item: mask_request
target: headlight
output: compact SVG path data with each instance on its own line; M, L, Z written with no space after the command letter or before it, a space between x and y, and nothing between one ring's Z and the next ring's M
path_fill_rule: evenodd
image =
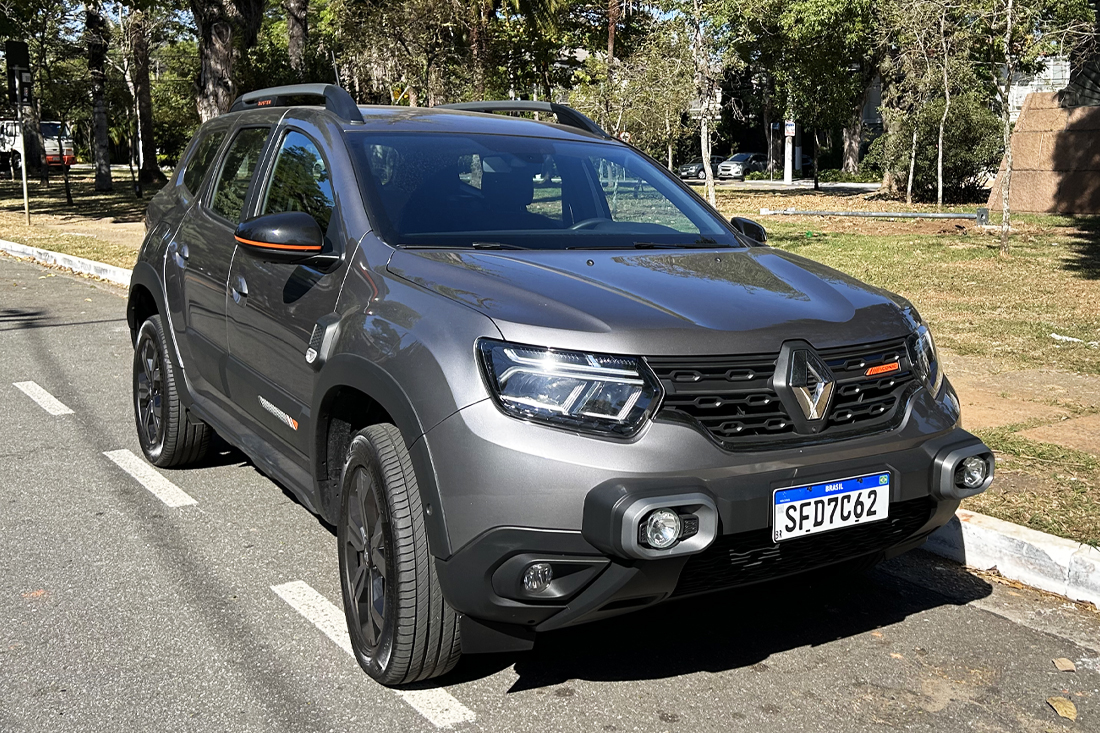
M628 436L635 433L656 408L662 395L660 383L640 358L562 351L482 339L477 343L488 384L498 406L507 414L560 427Z
M917 329L909 338L909 347L911 360L914 368L934 397L938 395L943 379L943 371L939 362L933 338L927 326L922 324Z

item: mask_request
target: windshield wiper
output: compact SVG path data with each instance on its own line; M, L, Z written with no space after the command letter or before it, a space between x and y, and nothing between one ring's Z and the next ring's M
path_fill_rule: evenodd
M488 242L476 241L471 244L473 249L501 249L524 250L531 249L529 248L513 244L496 242Z
M713 241L701 241L692 243L666 243L644 242L635 242L632 246L636 249L674 249L678 248L685 249L718 248L729 248L729 245L720 244Z

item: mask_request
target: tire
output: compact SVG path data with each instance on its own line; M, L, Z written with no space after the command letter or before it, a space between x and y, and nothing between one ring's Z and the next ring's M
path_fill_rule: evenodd
M149 462L159 467L178 467L197 462L206 457L213 431L203 422L191 416L189 410L179 401L179 387L173 366L168 354L161 317L155 314L142 324L135 343L133 370L133 400L137 430L142 451Z
M701 180L705 180L706 176L706 174L705 170L701 170L697 175L697 178Z
M411 460L399 430L392 423L367 427L354 436L348 448L342 479L338 539L341 585L350 638L355 657L367 674L383 685L394 686L437 677L452 670L460 658L459 616L443 598L428 547L424 515Z

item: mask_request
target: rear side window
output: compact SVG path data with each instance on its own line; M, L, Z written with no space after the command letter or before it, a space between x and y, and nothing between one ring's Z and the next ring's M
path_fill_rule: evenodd
M215 132L204 137L199 143L195 153L187 164L183 177L183 183L190 192L197 192L205 175L211 164L225 136L225 132Z
M211 209L234 224L239 223L241 213L252 176L268 135L270 128L246 128L238 133L230 145L215 185Z
M279 150L260 214L300 211L310 214L318 223L322 231L327 230L334 206L334 194L330 174L321 153L313 142L301 133L291 131L285 137Z

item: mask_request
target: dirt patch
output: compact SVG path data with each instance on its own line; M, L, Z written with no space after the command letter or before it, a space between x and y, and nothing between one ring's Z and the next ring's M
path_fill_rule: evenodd
M1081 451L1100 456L1100 414L1091 414L1083 417L1065 420L1057 423L1020 432L1023 437L1033 440L1065 446Z

